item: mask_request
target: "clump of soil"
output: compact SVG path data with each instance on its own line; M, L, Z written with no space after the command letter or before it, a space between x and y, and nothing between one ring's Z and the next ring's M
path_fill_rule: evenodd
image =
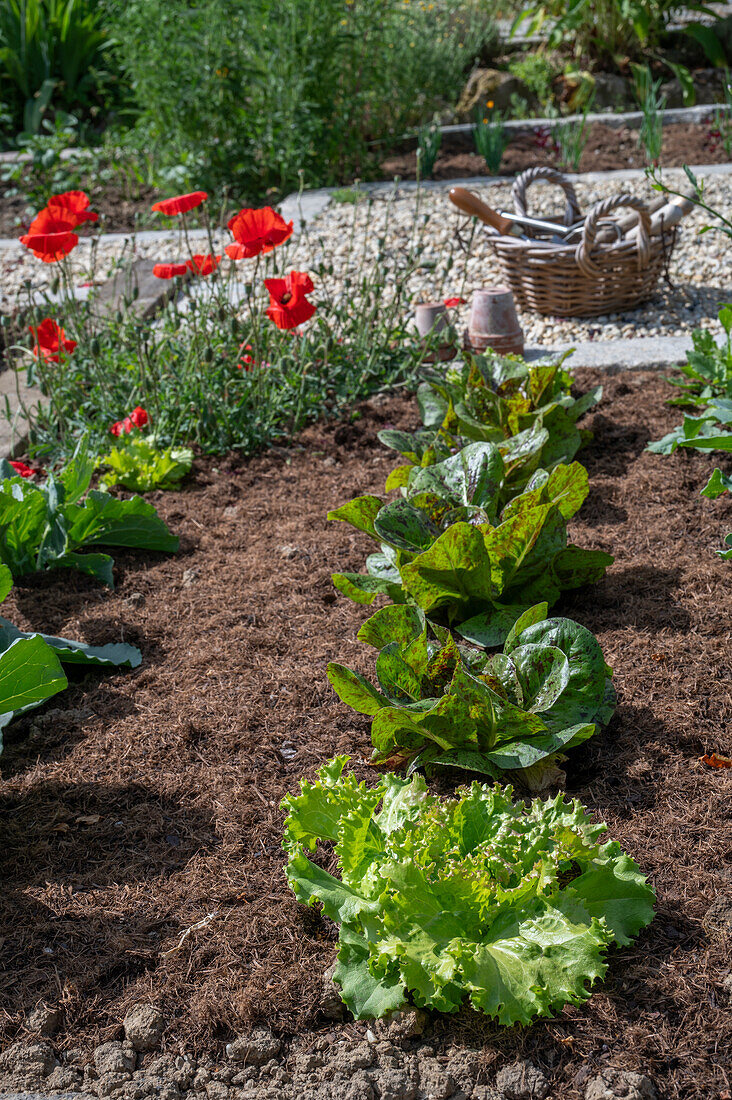
M115 1037L131 1004L157 1004L168 1020L169 1049L208 1050L261 1019L283 1034L314 1035L321 1026L321 978L334 957L337 930L316 912L296 904L283 879L280 799L334 753L351 753L358 775L368 779L369 721L345 708L328 687L324 665L334 659L371 673L374 656L354 638L368 611L335 594L330 572L361 568L370 540L345 525L325 522L326 511L360 493L380 492L395 458L376 441L378 428L416 426L414 399L400 396L368 402L356 423L312 426L294 444L243 463L237 456L199 462L183 491L150 496L183 542L176 557L116 552L117 589L110 594L76 573L41 576L16 586L3 613L17 624L98 643L124 639L141 647L145 663L133 673L79 675L66 694L7 729L0 787L0 1036L9 1043L38 1001L63 1005L65 1022L58 1045L76 1047ZM606 399L589 420L596 438L581 456L590 473L591 495L570 527L574 543L615 553L615 562L601 584L569 596L557 608L597 633L620 695L618 710L607 730L571 753L567 784L648 874L658 893L657 918L632 947L610 952L607 978L586 1004L526 1029L502 1030L472 1011L433 1019L436 1044L480 1045L494 1070L525 1056L552 1068L554 1088L569 1100L583 1095L581 1067L603 1060L653 1077L663 1097L713 1097L727 1086L722 1063L730 1029L728 944L701 924L712 902L732 887L730 773L708 769L698 759L705 750L730 754L732 656L729 647L730 566L712 553L732 524L732 504L698 497L714 459L684 452L664 459L642 449L677 423L680 411L663 405L671 390L657 375L640 373L603 380ZM600 380L598 373L582 371L581 388Z

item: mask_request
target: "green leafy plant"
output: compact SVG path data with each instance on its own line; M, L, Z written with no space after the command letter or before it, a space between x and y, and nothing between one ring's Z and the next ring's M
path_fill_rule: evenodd
M555 119L550 125L552 140L557 151L558 161L561 168L566 171L578 171L582 155L588 139L586 130L588 113L591 109L594 95L585 103L579 118L573 121L569 120Z
M710 499L715 500L724 493L732 493L732 477L724 474L719 468L715 468L707 484L701 491L700 495L704 496ZM715 551L719 557L725 560L732 560L732 532L725 537L725 543L728 549Z
M646 169L646 174L652 185L653 189L661 192L667 196L671 195L683 198L690 198L694 204L706 212L720 224L705 225L700 229L699 234L715 230L732 239L732 218L727 217L723 212L710 205L705 198L705 182L703 178L698 178L688 165L684 164L683 169L693 189L691 195L671 187L662 179L658 168L653 166Z
M562 365L571 351L558 357L527 363L519 357L501 357L492 353L467 359L466 363L445 373L432 370L422 371L427 380L418 389L417 397L424 428L415 434L386 430L379 432L380 442L399 451L411 464L430 465L470 440L496 442L510 468L507 472L507 484L520 489L539 466L549 470L560 462L570 461L590 435L576 427L579 419L602 398L602 387L595 387L576 400L571 394L572 376ZM396 470L387 484L388 489L402 483L410 470L407 466Z
M660 93L662 78L654 80L649 66L634 66L636 94L642 111L643 117L639 130L638 143L644 148L648 165L657 166L660 160L663 138L663 122L662 113L666 105L666 97Z
M598 842L606 826L593 823L580 804L558 796L553 800L512 803L512 789L475 784L444 801L429 795L419 775L407 781L387 774L372 789L342 772L349 758L341 756L323 766L315 783L301 782L301 794L284 798L287 878L299 902L322 905L324 913L339 925L339 952L334 977L345 1003L356 1018L380 1017L405 1005L409 996L415 1004L445 1012L456 1012L465 1000L503 1025L523 1024L589 998L591 985L606 974L605 952L613 942L624 947L652 920L654 894L632 859L614 842ZM321 841L334 844L341 878L331 875L307 857Z
M60 663L135 668L141 663L141 653L136 647L122 643L113 643L99 647L37 632L23 632L6 619L0 616L0 753L2 749L2 730L17 714L34 708L67 686L67 681ZM12 587L12 574L6 565L0 564L0 604L6 599Z
M521 29L524 34L535 34L543 29L549 49L565 49L569 43L576 58L611 59L618 63L626 57L638 58L656 49L664 36L668 24L688 12L714 15L713 10L698 0L588 0L579 0L569 5L560 0L532 0L514 19L512 34ZM685 31L698 40L714 64L719 63L721 46L711 27L686 21Z
M418 608L395 604L381 609L364 624L357 637L379 649L376 665L377 687L348 667L334 663L328 664L328 678L340 699L361 713L373 716L371 734L374 747L373 762L396 769L408 764L408 775L417 768L460 767L502 779L508 771L532 790L540 790L564 777L557 767L565 752L593 735L614 713L615 694L598 641L587 629L568 619L546 619L547 604L539 604L523 614L509 633L502 652L493 656L457 644L449 633L438 630L433 641L425 615Z
M647 445L646 450L652 453L666 455L674 453L678 447L705 451L716 450L732 452L732 431L726 431L716 426L720 424L732 424L732 399L719 399L710 404L704 413L698 416L685 415L682 424L660 439Z
M491 109L485 115L480 108L473 129L473 136L475 147L478 153L484 160L491 175L499 174L503 154L508 143L508 137L504 125L504 119L500 111Z
M732 305L724 305L717 314L726 334L726 342L720 345L709 330L695 330L692 334L693 350L687 353L687 363L680 368L687 381L682 381L672 378L666 379L670 384L682 390L684 395L667 402L672 405L694 405L703 408L716 398L732 398Z
M190 470L193 462L193 451L189 448L157 447L154 437L132 433L121 438L119 443L97 461L97 466L111 466L111 472L105 473L100 483L106 490L117 484L136 492L146 492L155 489L175 489Z
M431 178L441 145L442 139L442 132L438 122L434 122L420 128L418 132L417 165L419 178Z
M45 111L50 108L68 110L93 107L104 100L104 90L113 79L106 60L110 42L105 29L103 8L94 0L3 0L0 10L0 89L12 104L15 128L29 134L37 133Z
M509 62L508 68L510 73L525 84L544 110L553 100L553 83L557 74L556 68L544 54L537 52L533 52Z
M296 0L203 0L194 7L165 0L132 0L119 6L112 27L121 61L141 112L134 139L153 151L157 169L181 165L186 178L179 185L214 190L223 182L251 200L273 187L282 192L298 186L301 172L307 186L323 186L378 172L378 157L384 142L419 126L447 101L480 51L495 42L495 26L479 4L462 0L440 0L430 8L395 0L363 0L347 6L340 0L304 4ZM195 95L191 94L190 75L196 73ZM186 112L176 105L185 100Z
M598 580L614 558L600 551L584 550L567 544L567 519L579 509L588 491L586 470L578 463L535 472L523 493L510 500L497 518L491 488L498 464L488 451L474 448L431 469L437 473L425 480L426 469L415 477L413 499L386 505L376 496L362 496L327 514L329 519L347 521L380 544L380 552L367 556L365 574L337 573L332 576L335 587L357 603L371 604L379 593L398 603L410 602L421 608L431 621L452 628L468 640L484 646L500 645L519 616L532 605L543 600L552 606L562 591ZM442 506L428 496L443 484ZM453 514L468 516L446 524ZM431 489L421 494L422 479Z
M178 550L178 541L151 505L138 497L123 501L103 491L89 490L94 464L84 439L77 449L75 456L57 476L51 473L42 486L18 476L4 459L0 465L0 561L7 565L14 577L45 569L72 568L88 574L113 588L113 559L105 553L79 553L88 547L113 546L172 552Z

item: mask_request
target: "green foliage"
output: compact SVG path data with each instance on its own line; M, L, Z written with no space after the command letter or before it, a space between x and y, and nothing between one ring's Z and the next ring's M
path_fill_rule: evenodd
M663 37L668 24L689 13L715 14L702 0L591 0L581 0L568 4L563 0L529 0L529 4L517 15L512 28L512 34L519 29L526 34L537 34L543 27L549 49L565 49L570 42L575 58L611 59L618 63L625 58L638 58L655 51ZM698 38L713 64L717 64L719 43L710 27L697 33L699 25L685 20L687 32Z
M428 380L417 391L424 429L413 435L403 432L383 431L378 434L382 443L397 450L413 464L428 466L470 440L493 442L498 445L507 463L507 484L521 488L539 466L549 470L558 463L571 460L589 436L575 426L581 416L596 404L602 396L602 387L595 387L577 400L571 394L572 375L562 366L570 351L557 358L548 358L528 364L519 357L501 357L492 353L467 360L466 364L444 373L432 370L423 372Z
M543 109L553 102L553 83L557 74L556 68L543 53L534 52L510 61L508 68L512 75L524 83L528 89L536 98Z
M581 159L588 137L586 132L587 116L592 106L594 95L591 95L584 105L579 119L571 121L556 119L551 123L551 137L558 151L558 159L559 165L563 170L577 172L579 168Z
M598 641L588 630L568 619L546 619L546 603L528 609L513 627L501 653L492 657L456 644L450 633L438 631L438 640L432 640L425 615L409 605L386 606L362 626L359 638L380 649L376 662L377 688L356 672L334 662L328 665L328 677L339 698L361 713L372 715L373 761L395 769L408 762L408 774L419 767L452 766L483 772L498 780L509 770L532 790L539 790L562 777L556 766L557 755L596 734L599 722L607 722L614 711L615 695Z
M121 438L118 444L98 460L97 466L110 466L112 471L103 476L101 484L106 490L117 484L133 492L146 492L155 489L175 489L190 470L193 462L193 451L189 448L158 447L153 437L132 433Z
M687 363L680 367L682 373L688 381L684 382L669 378L668 382L683 391L683 396L669 401L673 405L693 405L705 408L714 398L732 398L732 305L724 305L719 312L719 317L726 334L726 342L720 345L709 330L697 330L692 333L693 350L687 353Z
M51 473L43 486L17 476L5 460L0 461L0 475L4 479L0 485L0 559L15 577L46 569L71 568L87 573L113 588L113 559L105 553L79 553L88 547L115 546L171 552L178 549L178 539L172 535L153 507L137 496L123 501L102 491L88 490L95 462L89 458L86 440L82 440L73 458L58 476Z
M304 4L295 0L205 0L193 7L184 0L133 0L118 7L114 29L121 59L142 115L138 126L140 141L154 152L159 167L181 166L187 183L212 189L223 183L243 195L297 186L300 170L307 185L323 186L375 168L378 144L426 121L451 97L482 48L495 41L494 27L481 4L439 0L429 7L395 0L364 0L346 5L340 0Z
M714 500L726 492L732 494L732 477L725 475L719 468L715 468L707 484L701 491L700 495L704 496L710 499ZM732 560L732 532L726 536L725 543L729 549L715 551L719 557L725 560Z
M136 647L120 643L97 647L36 632L28 633L20 631L9 621L0 616L0 753L2 749L2 731L17 713L32 709L68 685L60 663L135 668L141 663L141 654ZM6 565L0 563L0 604L5 600L12 587L12 574Z
M494 446L474 445L440 464L410 473L411 483L406 485L407 498L387 505L374 496L361 497L329 513L328 518L348 522L369 534L380 546L380 552L368 555L365 574L339 573L332 575L336 588L357 602L371 604L379 593L396 602L414 602L433 621L456 630L462 636L483 646L500 645L521 613L538 601L554 604L562 591L599 579L613 559L600 551L587 551L567 544L567 520L579 509L587 493L587 473L579 463L557 466L551 473L537 469L523 491L497 512L503 486L502 461Z
M512 804L511 789L474 784L445 802L429 795L423 781L415 775L409 782L386 774L373 789L342 773L349 757L337 757L321 769L316 783L301 782L301 795L286 797L282 804L287 813L284 837L288 880L299 902L322 905L324 913L341 927L335 980L341 987L343 1000L356 1018L379 1017L406 1004L408 995L416 1005L454 1013L465 1000L503 1025L523 1024L589 998L591 985L606 973L605 952L612 942L626 946L652 918L654 894L632 860L616 842L598 843L605 825L594 825L579 803L560 796L548 801ZM334 843L341 878L329 874L305 855L323 841Z
M432 217L416 206L405 249L367 252L357 243L355 229L343 232L347 245L336 266L330 258L328 242L304 228L307 251L323 257L311 268L317 312L298 339L276 328L263 314L269 300L261 278L286 272L293 264L289 242L260 261L245 261L235 266L226 260L204 285L193 281L182 288L180 301L169 302L153 326L141 325L128 300L121 311L101 328L93 324L93 312L69 298L52 313L78 345L73 355L52 366L27 356L16 356L14 364L27 366L29 383L39 384L47 400L27 414L31 422L30 453L46 466L68 459L81 435L89 434L90 450L101 455L110 447L109 426L121 412L141 404L149 411L159 447L197 445L206 453L223 453L234 448L247 455L272 442L290 438L314 418L349 414L354 404L376 390L413 379L423 360L425 347L407 327L409 281L422 262L424 245L433 231ZM353 224L372 218L388 233L394 198L369 198L352 210ZM36 303L19 302L28 312L27 323L38 323L49 313ZM62 263L59 272L65 286L70 276ZM242 280L247 280L244 303L240 300Z
M4 0L0 7L0 95L10 105L14 131L36 134L46 110L87 111L103 103L104 90L112 78L107 65L107 54L110 44L104 25L103 12L97 0Z
M492 110L486 116L480 108L473 129L473 136L475 147L479 155L483 157L491 175L499 174L503 154L508 143L508 136L503 124L504 120L500 111Z
M705 412L698 416L685 415L682 424L660 439L647 445L646 450L652 453L665 455L672 454L679 447L706 451L711 450L732 451L732 432L717 428L718 424L732 424L732 399L719 399L709 405Z
M640 66L636 65L634 69L636 93L643 115L638 138L639 145L644 148L648 165L657 165L660 159L663 137L663 124L662 113L666 105L666 97L660 94L662 79L654 80L649 65Z
M434 121L430 124L420 127L418 134L417 164L419 178L431 178L441 145L442 139L442 132L438 122Z

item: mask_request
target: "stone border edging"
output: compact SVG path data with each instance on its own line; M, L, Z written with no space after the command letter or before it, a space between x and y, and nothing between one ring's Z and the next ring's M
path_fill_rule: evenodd
M420 187L426 190L443 190L457 186L468 187L487 187L511 183L516 176L474 176L447 180L410 180L365 182L353 185L350 189L357 189L367 195L390 191L396 187L401 190L412 191ZM300 229L302 224L312 221L328 207L334 194L349 189L342 186L290 193L280 204L281 216L295 221L296 230ZM573 183L586 184L600 183L609 180L632 180L645 178L645 169L632 168L574 174L570 174ZM695 175L702 176L732 174L732 161L721 164L688 166ZM670 168L666 172L682 172L683 168ZM4 245L0 239L0 249Z
M716 104L712 103L679 108L667 108L659 113L663 126L683 122L697 123L702 122L715 109L728 114L730 108L725 104ZM581 113L553 118L538 118L507 120L502 124L505 130L513 134L533 131L537 129L565 123L570 124L580 122L585 118ZM643 112L639 110L620 112L593 112L586 115L586 124L600 123L619 129L624 126L639 126L643 119ZM464 123L439 127L443 136L459 134L472 134L473 123Z

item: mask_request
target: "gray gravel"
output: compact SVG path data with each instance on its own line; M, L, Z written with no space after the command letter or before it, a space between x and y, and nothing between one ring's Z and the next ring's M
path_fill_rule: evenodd
M466 224L448 203L446 188L433 188L419 193L407 188L395 193L383 192L358 205L332 203L307 227L304 233L276 254L280 265L313 272L317 294L327 292L336 303L355 297L358 278L373 270L380 252L388 269L383 296L390 297L396 285L404 283L412 300L431 300L451 296L469 297L474 289L500 282L500 275L482 230L478 228L468 254L463 251L455 231ZM661 283L655 299L636 310L589 319L569 320L522 313L520 317L527 345L555 346L577 341L684 335L700 326L718 330L717 305L732 296L732 280L729 273L730 242L720 232L697 233L707 220L702 212L694 211L682 222L669 271L672 287ZM166 239L104 238L95 249L83 240L70 257L74 285L84 294L83 282L102 282L126 256L173 261L185 255L185 244L177 233ZM50 289L55 270L20 247L0 250L0 308L8 310L19 295ZM602 181L578 182L576 188L582 210L601 199L628 190L650 199L654 193L645 179L630 182L611 178ZM709 175L706 188L709 203L732 217L730 175ZM555 187L537 186L532 189L533 210L540 216L556 212L562 201ZM511 208L510 183L487 186L477 181L473 189L493 205ZM252 274L252 261L243 261L235 271L240 285ZM666 170L666 178L684 187L684 175L678 170ZM333 265L333 274L318 273L319 264ZM460 326L467 320L468 306L459 311ZM195 250L207 251L207 241L196 240ZM217 251L229 237L216 240ZM234 267L225 259L223 270Z

